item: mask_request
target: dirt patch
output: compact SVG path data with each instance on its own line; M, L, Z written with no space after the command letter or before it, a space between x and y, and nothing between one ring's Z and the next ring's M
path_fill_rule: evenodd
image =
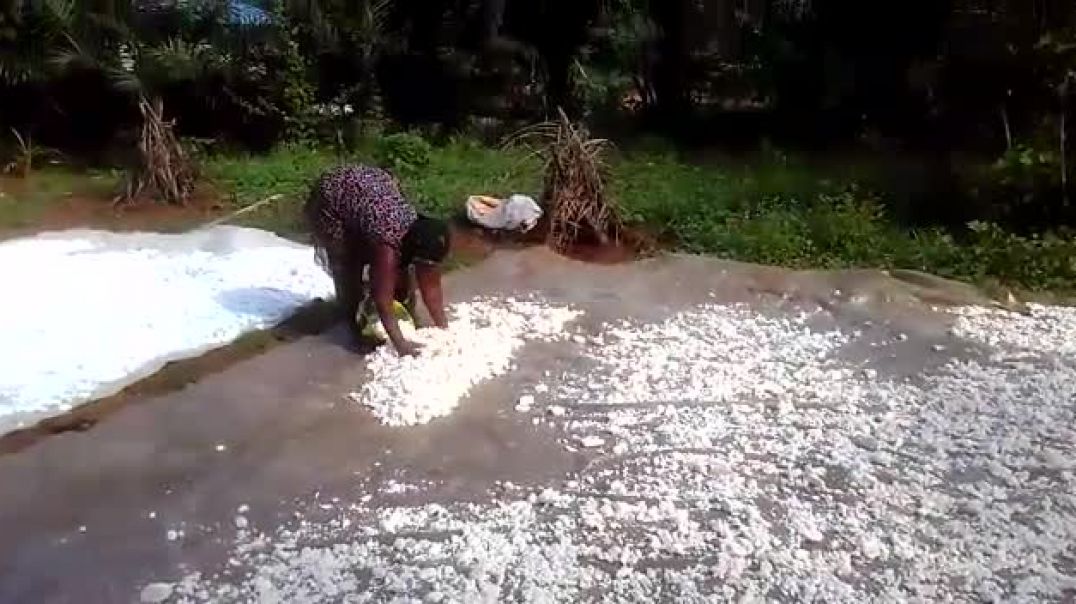
M15 208L22 216L15 224L0 227L0 239L5 239L32 235L40 232L84 228L124 231L180 232L200 225L225 214L228 209L225 199L208 186L200 187L190 201L183 206L144 201L139 203L116 205L111 196L103 192L59 192L54 194L34 193L34 181L7 177L0 180L0 191L14 198L13 204L33 207Z
M91 197L71 196L56 204L42 216L37 230L57 230L75 228L97 228L115 231L130 231L147 230L161 232L184 231L225 214L226 206L214 192L206 190L193 198L184 206L145 202L127 205L114 205L111 200Z
M262 354L275 347L309 335L319 334L330 328L338 320L332 302L318 301L299 310L294 316L275 328L249 333L231 344L193 358L170 362L158 372L128 387L116 394L77 407L69 412L43 420L32 427L0 436L0 455L20 452L49 436L68 432L88 430L107 417L132 403L179 390L210 375L222 372L240 362Z
M461 222L454 222L450 224L451 232L450 264L458 266L473 264L483 260L494 252L498 246L498 241L481 230Z
M469 264L482 260L497 250L526 248L546 245L550 226L549 218L544 215L536 227L527 233L514 233L489 231L460 220L453 223L452 228L453 238L452 253L458 264ZM562 255L575 260L597 264L619 264L637 260L650 254L659 247L655 238L640 230L624 229L618 242L603 245L595 241L582 241L570 246Z

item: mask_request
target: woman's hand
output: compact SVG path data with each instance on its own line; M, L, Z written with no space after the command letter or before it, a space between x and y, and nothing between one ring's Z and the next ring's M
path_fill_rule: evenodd
M397 349L398 355L401 357L416 357L420 356L422 349L422 345L408 341L404 341Z

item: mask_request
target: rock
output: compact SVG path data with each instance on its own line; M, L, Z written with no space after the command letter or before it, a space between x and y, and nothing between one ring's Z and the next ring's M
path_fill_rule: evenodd
M566 408L559 406L551 406L547 408L547 413L555 417L560 417L566 415Z
M879 442L874 438L868 435L856 435L851 438L852 442L857 446L868 451L877 451L879 448Z
M546 504L556 503L562 497L558 491L552 489L546 488L541 493L538 497L538 502Z
M1067 457L1062 452L1055 449L1045 449L1042 454L1043 461L1047 468L1055 470L1066 470L1072 468L1076 463Z
M580 445L584 448L596 448L601 447L605 444L605 440L597 436L591 435L582 438L578 441Z
M860 539L860 550L864 557L869 560L882 559L886 558L885 546L879 540L872 536L868 535L863 535Z
M524 395L519 398L515 410L521 412L525 412L530 411L533 406L535 402L534 396L530 395Z
M169 599L173 592L173 584L161 582L156 582L145 586L140 593L140 601L144 604L159 604Z
M811 543L821 543L824 539L824 534L812 523L805 523L798 527L799 532L803 539Z

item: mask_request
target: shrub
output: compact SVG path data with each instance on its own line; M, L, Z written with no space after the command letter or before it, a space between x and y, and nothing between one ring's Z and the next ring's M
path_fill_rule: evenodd
M987 170L979 174L975 189L986 209L982 219L1013 226L1021 230L1035 230L1052 227L1058 224L1072 224L1076 217L1076 211L1067 200L1062 185L1062 175L1063 165L1059 154L1053 145L1039 141L1032 144L1018 144L1008 151Z
M802 214L795 211L767 210L753 215L749 213L731 217L723 224L710 224L707 234L692 246L693 251L708 251L726 255L738 260L795 267L808 267L815 255L814 244L811 238L808 226Z
M375 148L375 158L382 166L403 174L412 174L429 165L433 149L431 145L420 136L408 133L397 133L386 137L378 141Z
M1018 283L1034 289L1072 289L1076 282L1076 239L1071 232L1062 232L1023 236L1007 232L995 224L976 222L969 225L971 233L965 246L969 257L967 264L975 269L971 278L994 277L1009 283Z
M839 194L822 194L813 202L805 217L817 265L834 267L872 265L889 266L896 252L894 244L896 231L889 223L879 202L873 197L859 195L857 191L853 190Z

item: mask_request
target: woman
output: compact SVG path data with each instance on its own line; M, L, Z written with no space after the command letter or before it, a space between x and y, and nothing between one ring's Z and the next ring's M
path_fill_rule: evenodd
M356 338L361 338L362 325L357 324L356 315L360 305L371 298L389 338L401 356L416 356L421 347L403 338L393 308L397 300L405 303L414 316L414 284L409 276L412 269L424 302L436 327L447 328L439 266L449 251L449 233L447 225L442 221L418 214L403 196L397 180L385 170L369 166L347 165L325 172L313 187L304 211L313 233L320 263L333 277L338 303L345 319ZM370 275L369 292L365 278L367 268Z

